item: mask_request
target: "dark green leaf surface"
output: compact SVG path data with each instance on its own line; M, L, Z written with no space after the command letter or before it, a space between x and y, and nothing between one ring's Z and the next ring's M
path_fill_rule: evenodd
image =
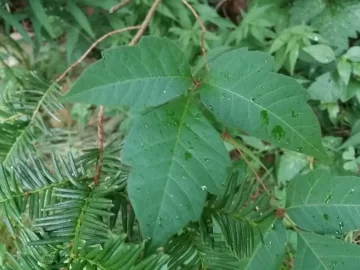
M332 177L329 171L318 169L307 174L299 176L293 179L288 188L287 205L287 213L292 220L301 228L305 230L321 233L336 234L342 234L349 231L359 229L360 227L360 178L353 176Z
M324 236L318 235L312 233L298 232L297 251L295 258L294 270L308 270L312 269L323 270L343 270L358 269L360 264L360 247L350 243Z
M259 233L257 236L254 252L251 257L246 259L240 260L240 267L237 269L246 270L256 270L261 269L274 270L278 270L282 264L285 253L286 244L287 240L286 231L284 226L280 220L276 220L266 219L260 227L261 232L264 236L264 242L262 242Z
M144 37L141 41L139 45L133 47L125 46L106 50L103 54L103 59L86 69L70 90L63 100L65 101L112 106L116 105L123 106L129 106L135 108L141 108L155 106L162 104L180 95L185 93L192 84L192 78L188 62L183 53L178 46L166 38L148 37Z
M70 0L68 2L68 10L69 12L74 18L77 22L90 36L94 38L95 36L95 35L88 20L86 16L81 9L81 8L78 7L74 1Z
M54 38L55 38L55 34L50 22L49 18L41 1L42 0L32 0L28 2L34 14L37 19L46 30L51 37Z
M273 65L273 58L266 53L258 52L249 52L243 48L222 54L214 61L207 76L200 86L201 98L204 104L227 125L244 130L254 136L291 150L305 153L321 159L327 159L321 144L319 125L311 109L306 102L307 94L304 88L293 79L279 74L272 73Z
M219 135L197 108L188 100L182 98L152 111L136 120L126 139L123 154L123 161L133 167L128 182L128 192L140 224L141 230L144 237L150 237L156 246L163 244L171 235L175 233L191 220L198 220L202 211L207 192L219 194L223 188L222 183L226 180L229 158Z

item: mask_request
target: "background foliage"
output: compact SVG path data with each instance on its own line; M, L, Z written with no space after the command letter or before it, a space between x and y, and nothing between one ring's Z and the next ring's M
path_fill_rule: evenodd
M128 47L135 31L112 35L100 42L90 54L61 81L56 80L63 71L83 55L98 38L111 31L142 23L154 0L133 0L116 12L108 12L118 1L113 0L15 1L2 0L0 10L1 26L0 43L1 77L0 100L0 184L1 228L0 265L5 269L356 269L360 262L359 178L360 114L360 52L359 35L360 3L356 0L227 0L188 0L207 29L202 43L202 29L190 9L180 1L162 0L156 10L143 38L136 47ZM96 142L98 108L94 105L105 105L104 137L105 141L99 186L93 183L99 155ZM206 49L209 72L202 54L201 45Z

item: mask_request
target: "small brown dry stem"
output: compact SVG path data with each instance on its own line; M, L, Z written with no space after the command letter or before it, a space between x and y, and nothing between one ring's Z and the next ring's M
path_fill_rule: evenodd
M153 4L147 14L140 28L134 37L129 44L131 46L135 45L140 39L143 35L149 24L151 19L153 16L157 8L161 1L162 0L155 0Z
M227 1L228 0L220 0L217 4L215 8L217 10L224 5Z
M103 129L104 123L104 107L100 106L98 118L98 132L97 136L99 153L98 158L98 160L96 170L94 178L94 184L98 186L100 177L102 164L103 151L104 143L104 134ZM149 10L141 26L136 26L136 29L139 29L135 36L134 37L129 44L129 46L134 46L143 35L150 22L150 21L154 14L161 0L155 0L152 6ZM129 29L130 27L126 28Z
M204 60L205 67L208 71L209 70L209 66L207 60L204 37L205 39L206 28L203 22L200 18L196 11L194 9L186 0L182 0L183 4L190 10L196 19L200 26L202 30L200 40L202 53Z
M103 129L104 125L104 106L100 106L98 116L98 122L97 141L99 153L98 154L98 158L95 175L94 178L94 184L98 186L101 172L102 161L104 144L104 133Z
M111 31L107 33L94 42L83 55L70 66L56 79L55 84L59 83L70 71L83 61L92 50L101 42L110 36L121 33L126 31L140 29L141 26L130 26L132 27L128 27Z
M109 13L111 14L116 12L130 3L133 0L122 0L122 1L116 4L112 7L109 9Z

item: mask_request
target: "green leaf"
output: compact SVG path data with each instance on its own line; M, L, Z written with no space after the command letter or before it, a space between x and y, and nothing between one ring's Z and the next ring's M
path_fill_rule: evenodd
M360 212L360 178L353 176L332 177L329 171L321 169L311 171L307 174L296 177L290 184L288 188L287 205L286 211L290 218L301 228L308 231L313 231L318 233L337 234L342 234L346 232L360 228L360 216L353 213Z
M306 103L307 94L304 88L293 79L279 74L272 73L273 65L273 58L266 53L258 52L249 52L243 48L222 54L212 64L209 72L199 88L202 101L208 109L223 121L226 125L244 130L251 135L288 149L309 154L321 159L326 159L326 155L320 141L320 130L319 125L311 109Z
M340 146L339 149L344 149L349 147L352 146L354 147L359 145L360 143L360 133L357 133L353 135Z
M291 21L296 24L300 24L310 22L313 27L319 30L319 33L332 44L341 49L346 49L348 46L348 37L356 38L357 33L360 29L358 22L360 19L360 4L358 0L343 0L339 1L317 0L296 0L290 12L291 14Z
M312 233L298 232L297 249L295 260L294 270L303 270L316 269L320 270L341 269L357 269L360 263L360 247L350 243L320 235L317 235Z
M158 246L165 243L170 237L190 221L195 221L199 219L203 208L207 192L220 194L227 175L227 168L230 164L228 155L219 135L198 109L190 100L182 98L158 108L142 116L136 120L126 139L123 154L123 162L132 166L132 170L129 177L128 186L129 196L139 221L141 230L144 237L151 237L153 246Z
M255 248L254 252L250 258L240 260L240 267L237 269L246 270L271 269L279 269L283 261L287 240L286 231L284 226L281 221L268 218L260 225L260 229L263 235L263 242L260 235L258 234L255 240Z
M303 48L303 50L307 53L313 58L320 63L325 64L327 64L335 60L335 56L334 52L330 47L326 45L319 44L317 45L313 45Z
M348 160L354 160L355 158L355 149L353 147L349 147L347 151L344 151L342 155L343 159Z
M350 77L352 72L352 66L349 62L343 61L339 61L337 64L337 70L343 82L347 85L349 84Z
M305 168L308 163L308 162L305 155L293 152L286 151L281 157L280 160L279 166L277 172L277 178L279 183L287 184L286 183L286 182L291 180L292 179L304 168Z
M335 103L343 95L345 91L343 82L340 79L338 74L327 72L317 77L315 82L309 87L308 92L310 93L311 99L315 100L319 100L324 103Z
M35 16L46 30L52 38L55 38L56 36L51 25L51 23L46 12L44 8L41 0L33 0L28 2Z
M68 7L68 12L73 16L76 21L91 37L95 38L95 35L87 18L83 12L76 4L73 0L68 0L68 4L67 9Z
M353 62L360 62L360 48L359 46L356 46L352 47L348 50L344 56L344 58L345 58Z
M322 0L295 0L290 11L290 21L291 25L296 25L303 24L308 22L321 12L326 6L326 3Z
M185 93L192 84L192 78L188 62L183 53L176 44L165 38L151 37L143 37L139 45L133 47L125 46L106 50L103 54L103 59L86 69L67 94L63 99L65 101L77 102L100 105L115 106L129 106L135 108L142 108L160 105Z
M28 41L28 42L32 43L32 41L27 32L19 22L10 14L5 10L2 8L0 8L0 16L7 24L11 25L20 33L24 40Z

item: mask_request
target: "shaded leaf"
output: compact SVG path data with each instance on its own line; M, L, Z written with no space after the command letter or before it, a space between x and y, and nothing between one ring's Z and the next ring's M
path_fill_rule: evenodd
M308 231L313 231L318 233L337 234L342 234L351 230L355 230L360 228L360 216L353 213L360 213L360 178L353 176L342 176L332 177L329 171L321 169L317 169L293 179L288 188L287 205L286 211L290 218L301 228Z
M129 177L128 184L129 196L139 221L143 237L151 237L153 245L157 246L166 242L171 235L175 233L190 221L195 221L199 219L203 208L207 192L219 194L223 188L222 183L226 180L229 158L220 137L211 125L196 107L187 99L182 98L152 111L136 120L126 139L123 154L123 161L133 167Z
M307 94L304 88L293 79L279 74L272 73L273 65L273 58L265 53L259 52L249 52L245 49L237 49L223 54L216 59L212 65L209 72L199 88L202 101L205 105L211 111L227 125L244 130L251 135L288 149L309 154L321 159L327 159L320 141L320 132L319 125L311 109L306 103Z
M51 25L51 23L47 14L41 0L32 0L28 2L34 14L37 19L46 30L48 33L52 38L55 38L56 36Z
M144 37L141 41L139 45L132 47L124 46L107 50L103 52L103 59L86 69L62 100L67 101L111 106L115 105L122 106L129 106L135 108L141 108L155 106L162 104L186 92L188 88L192 85L192 78L188 62L183 53L176 44L165 38L151 37Z
M294 270L302 270L317 269L321 270L340 269L357 269L360 262L360 247L350 243L324 236L311 233L298 232L297 249L295 260Z
M10 25L12 25L21 35L23 39L27 41L32 43L32 41L27 32L21 24L11 15L5 10L2 8L0 8L0 16L4 21Z
M263 235L263 242L260 235L258 233L256 240L255 248L254 252L250 258L240 260L240 267L237 269L246 270L253 270L264 269L275 270L279 269L283 261L287 240L286 231L284 226L280 220L274 220L272 217L263 221L263 224L260 225L260 229Z
M95 35L87 18L83 12L76 4L73 0L68 0L67 5L68 3L68 12L73 16L76 21L91 37L95 38Z
M360 133L357 133L353 135L340 146L339 149L344 149L349 147L352 146L354 147L359 145L360 143Z

